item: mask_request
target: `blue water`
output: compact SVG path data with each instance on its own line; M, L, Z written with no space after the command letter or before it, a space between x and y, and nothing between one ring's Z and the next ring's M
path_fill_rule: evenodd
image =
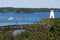
M40 21L41 18L49 18L49 16L50 12L40 12L28 13L19 13L10 12L6 13L0 13L0 26L9 25L20 24L18 25L25 24L30 24L34 23L38 21ZM56 18L60 18L60 12L55 12L55 16ZM12 20L8 20L8 18L12 18L10 17L14 18Z
M0 13L0 26L11 25L15 25L20 24L18 25L28 24L32 24L38 22L36 21L40 21L41 18L49 18L50 12L40 12L28 13L19 13L10 12L6 13ZM60 12L55 12L55 18L60 18ZM17 32L22 32L24 30L16 30L12 33L15 34L19 33ZM12 16L12 20L11 18ZM9 20L9 18L10 18L10 19Z

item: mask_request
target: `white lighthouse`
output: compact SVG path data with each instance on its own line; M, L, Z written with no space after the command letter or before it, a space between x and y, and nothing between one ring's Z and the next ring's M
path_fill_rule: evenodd
M54 15L54 9L52 7L50 10L50 17L48 18L55 18Z

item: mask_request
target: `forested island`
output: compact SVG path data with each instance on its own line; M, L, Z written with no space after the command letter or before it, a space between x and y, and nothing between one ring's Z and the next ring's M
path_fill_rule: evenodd
M39 12L49 12L50 10L50 8L20 8L8 7L0 7L0 12L4 13L7 12L11 12L22 13L28 13ZM55 13L56 12L60 12L60 8L54 8Z

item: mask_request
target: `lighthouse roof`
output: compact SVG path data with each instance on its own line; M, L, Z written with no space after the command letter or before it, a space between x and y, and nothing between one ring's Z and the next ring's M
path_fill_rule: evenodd
M50 10L54 10L54 8L50 8Z

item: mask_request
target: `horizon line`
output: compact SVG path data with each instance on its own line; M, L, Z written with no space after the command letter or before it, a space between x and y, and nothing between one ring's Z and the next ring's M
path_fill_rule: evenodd
M12 8L52 8L52 7L9 7ZM0 7L0 8L4 8L5 7ZM57 8L58 7L54 7L53 8ZM6 6L6 8L7 8L7 7Z

